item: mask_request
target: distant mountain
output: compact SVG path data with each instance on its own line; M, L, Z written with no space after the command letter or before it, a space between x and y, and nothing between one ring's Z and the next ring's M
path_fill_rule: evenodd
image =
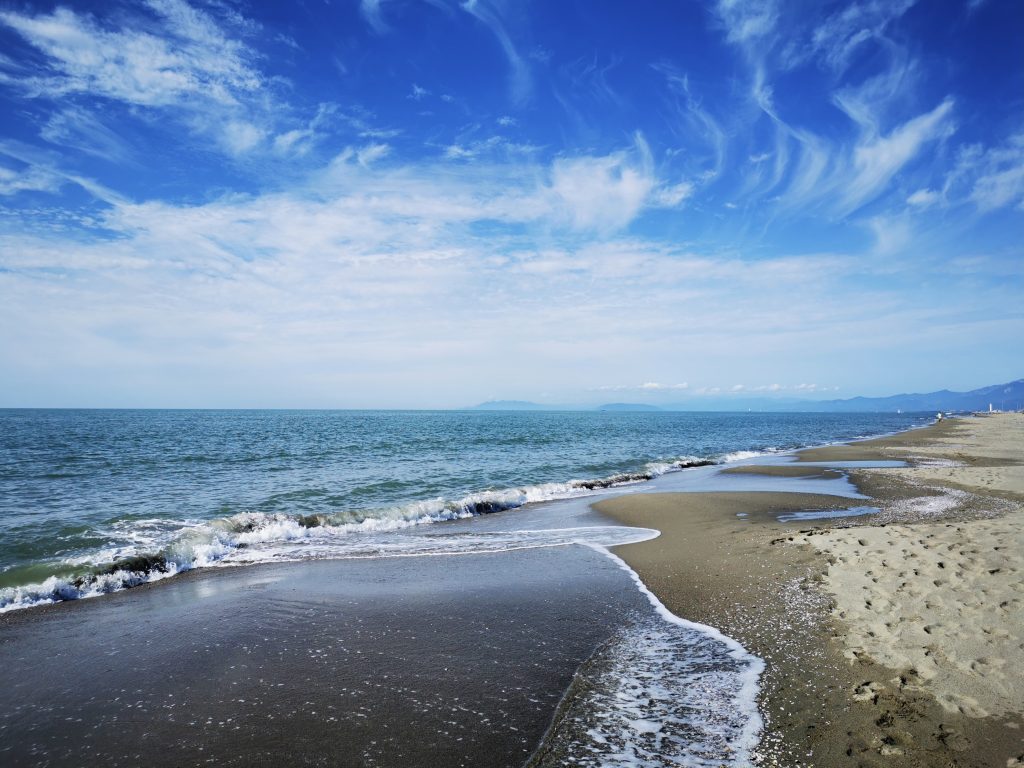
M647 404L625 403L611 403L598 406L595 410L602 411L618 411L635 412L662 411L663 409L657 406Z
M801 404L808 410L821 411L981 411L988 410L990 403L995 410L1017 410L1024 406L1024 378L1004 384L993 385L965 392L956 392L945 390L922 394L902 394L885 397L858 397L840 400L806 402Z
M723 400L682 403L664 406L663 410L707 410L711 408L726 411L741 411L746 410L780 412L890 412L987 411L990 403L995 410L1018 410L1024 407L1024 378L1009 383L989 386L966 392L956 392L944 390L928 393L901 394L883 397L856 397L847 399L827 400L769 399L770 398Z
M987 411L990 403L995 410L1021 410L1024 406L1024 378L1009 383L988 386L966 392L944 390L928 393L901 394L883 397L859 397L835 400L812 400L757 398L695 398L689 401L658 406L634 403L612 403L596 406L545 405L526 401L507 400L491 401L474 406L472 410L543 411L593 410L626 412L681 411L842 412L888 412Z

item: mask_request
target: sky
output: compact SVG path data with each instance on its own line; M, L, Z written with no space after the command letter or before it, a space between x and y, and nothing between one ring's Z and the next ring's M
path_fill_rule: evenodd
M1024 377L1024 63L1019 42L1024 6L1016 0L807 2L519 0L302 0L290 3L165 0L56 4L0 1L0 406L193 407L459 407L494 398L550 403L671 402L754 396L830 398L978 387Z

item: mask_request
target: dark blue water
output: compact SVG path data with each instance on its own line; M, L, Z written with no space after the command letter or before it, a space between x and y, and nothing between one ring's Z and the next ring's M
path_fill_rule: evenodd
M417 524L515 507L524 503L588 493L594 482L636 482L695 460L722 461L739 452L779 451L894 431L924 422L925 416L901 414L789 414L711 413L297 411L12 410L0 410L0 610L38 601L118 588L153 576L216 563L238 548L254 549L278 541L400 530Z

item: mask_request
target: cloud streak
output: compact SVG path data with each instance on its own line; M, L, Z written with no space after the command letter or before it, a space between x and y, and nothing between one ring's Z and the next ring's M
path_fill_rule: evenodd
M153 107L172 105L197 96L227 104L235 103L239 94L257 90L263 85L259 73L251 66L252 52L239 42L225 36L210 16L189 6L180 0L151 0L147 5L156 18L157 32L104 28L92 17L78 14L66 8L58 8L49 14L30 15L7 11L0 14L0 23L15 31L45 57L49 74L21 79L20 86L35 95L57 98L74 92L96 95L131 104Z
M981 66L965 56L950 68L909 2L860 1L840 7L734 0L675 8L672 23L685 21L685 45L655 7L651 15L613 6L584 15L575 4L516 5L495 0L430 0L429 5L373 0L294 10L286 36L264 6L249 6L247 19L224 4L156 0L114 11L18 5L0 9L0 96L10 105L7 136L0 138L0 328L0 355L26 379L57 389L76 378L113 392L198 389L252 392L252 405L291 391L302 404L445 405L471 403L499 377L516 397L543 390L564 403L598 389L648 398L824 393L827 387L787 382L841 381L845 392L871 377L869 360L938 375L954 349L1000 361L1021 333L1019 247L1011 233L1024 207L1024 146L1017 107L964 87L957 68ZM451 393L448 402L401 399L412 388ZM995 5L957 19L980 25Z

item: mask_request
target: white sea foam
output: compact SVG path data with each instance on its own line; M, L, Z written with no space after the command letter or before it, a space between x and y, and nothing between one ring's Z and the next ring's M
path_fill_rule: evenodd
M347 510L307 516L245 512L213 520L145 518L117 521L94 532L109 541L94 550L72 554L61 560L60 567L80 573L74 578L53 577L44 582L0 589L0 612L36 605L104 594L200 567L323 557L376 556L410 547L413 555L423 547L414 539L373 539L373 534L395 534L415 527L516 508L527 504L598 495L611 489L642 483L663 474L713 462L690 455L648 463L641 471L616 474L592 480L574 480L476 492L452 501L440 497L380 508ZM137 563L120 564L141 558L146 561L144 568ZM100 576L89 570L102 569Z
M651 768L663 766L748 766L763 726L756 702L764 662L715 628L682 619L669 611L628 565L597 542L586 544L603 553L625 570L653 607L656 617L640 621L615 637L580 671L586 680L566 706L543 749L557 760L581 766L614 766Z
M577 544L613 546L644 541L659 535L655 530L617 526L599 526L556 529L483 532L404 533L391 531L353 535L339 528L327 526L304 528L292 520L281 518L267 525L238 533L224 531L212 539L194 531L191 537L178 541L161 556L147 560L145 569L133 570L131 565L73 579L52 577L41 583L0 589L0 613L55 602L93 597L163 579L197 567L221 567L274 562L289 562L312 559L355 559L364 558L465 555Z
M770 447L763 450L754 451L748 450L744 450L727 453L719 457L720 463L730 463L763 456L774 455L781 453L782 449Z
M52 576L39 583L0 589L0 613L70 600L89 598L111 593L146 583L158 581L176 575L180 570L172 563L165 570L131 571L119 569L109 573L96 574L84 579Z

